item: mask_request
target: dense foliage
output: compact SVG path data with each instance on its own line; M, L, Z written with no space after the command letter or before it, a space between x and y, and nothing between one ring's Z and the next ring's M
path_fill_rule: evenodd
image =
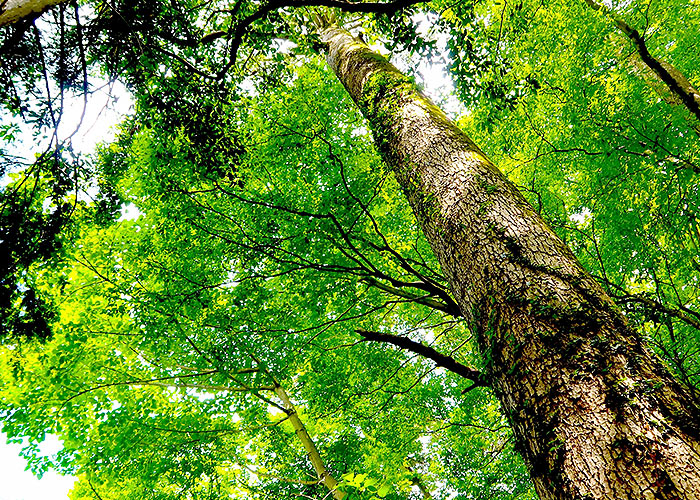
M312 22L331 2L216 3L126 1L64 3L41 16L2 28L0 45L3 157L0 293L3 432L16 439L26 438L25 454L37 474L51 467L80 477L71 498L330 498L289 415L298 415L327 468L350 498L535 498L526 471L513 446L508 425L489 389L437 365L427 356L368 338L373 331L418 341L474 370L484 365L405 199L375 150L365 122L324 62ZM700 169L699 122L644 63L607 8L595 10L587 2L436 2L386 9L346 4L336 14L344 25L391 50L397 61L415 68L420 60L447 61L462 109L458 122L518 185L696 397L700 401L699 204L696 176ZM641 33L651 53L691 81L699 82L697 52L698 2L672 1L613 4L614 12ZM72 150L70 131L60 133L65 95L88 95L106 78L126 83L135 103L113 142L103 144L87 159ZM18 156L19 127L35 132L35 162ZM46 434L59 435L65 448L55 456L43 457L39 447Z

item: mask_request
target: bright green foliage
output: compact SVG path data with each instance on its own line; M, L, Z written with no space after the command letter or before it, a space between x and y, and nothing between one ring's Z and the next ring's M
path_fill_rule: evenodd
M431 341L467 362L474 357L462 342L464 325L404 298L388 296L370 285L373 279L396 287L416 280L416 272L440 281L433 258L392 178L388 177L343 89L324 68L313 65L300 69L290 86L258 97L217 103L217 116L203 115L199 127L232 124L212 147L209 158L236 143L236 159L213 170L201 161L192 169L192 145L197 139L186 114L148 115L140 127L129 121L118 141L99 152L105 179L120 178L113 192L141 212L136 219L81 229L60 273L65 287L56 290L51 279L44 282L44 293L53 296L61 311L53 336L38 352L9 350L3 359L19 368L19 374L4 369L6 388L27 380L37 391L11 390L4 406L13 410L4 431L41 439L45 430L63 436L66 448L57 463L82 474L74 498L91 498L91 489L147 498L175 498L183 489L198 499L233 494L245 498L277 498L303 492L323 497L323 487L294 483L315 481L301 446L280 410L242 388L268 386L273 375L298 403L301 416L332 473L360 498L404 498L418 477L431 490L445 483L445 498L455 491L483 491L495 498L521 486L493 478L492 473L471 477L484 464L515 469L518 480L525 478L492 400L477 391L465 398L459 392L470 385L452 374L436 371L430 362L378 344L362 342L353 327L394 331ZM487 447L463 463L453 464L451 428L470 429L473 413L480 423L472 431ZM264 391L257 394L274 403L276 397ZM266 371L235 375L260 366ZM308 100L307 95L323 95L325 99ZM199 101L181 109L199 109ZM46 462L34 458L37 469Z
M237 65L228 64L235 37L216 34L229 29L231 13L195 2L123 2L85 15L82 36L68 9L63 12L67 34L48 33L66 41L63 63L57 47L48 67L63 87L81 87L80 59L128 84L136 103L135 113L121 124L119 138L96 151L91 171L81 171L80 200L99 190L95 201L76 203L68 227L60 220L61 255L53 246L22 262L20 285L12 284L11 315L24 316L18 295L26 285L55 313L41 316L47 334L41 343L25 334L4 335L0 349L1 407L4 433L30 439L25 452L37 474L51 466L79 476L72 499L169 498L329 498L271 387L277 383L287 391L327 467L349 499L422 498L421 487L435 498L535 498L524 467L513 447L508 426L489 391L434 366L431 361L390 346L363 341L355 327L405 335L471 366L484 365L463 321L428 307L423 299L450 299L438 266L396 184L380 160L357 109L318 56L307 10L282 9L253 24L237 48ZM514 180L690 387L698 385L698 303L698 142L692 118L645 75L626 40L603 15L580 3L429 3L437 32L450 32L451 67L459 97L468 108L460 123ZM627 6L619 11L634 27L648 25L650 50L699 83L696 33L673 23L676 18L697 26L698 8L676 1ZM407 10L392 17L368 15L358 20L368 35L407 56L428 54L438 44L432 35L418 36ZM43 199L70 200L65 189L50 197L50 168L28 185L37 187L24 212L34 216L23 241L54 242L55 232L41 231L43 221L52 219ZM26 57L27 66L1 76L15 80L16 96L40 96L42 72L29 35L13 28L24 39L2 56ZM38 445L47 433L59 435L66 448L56 457L41 457ZM232 18L239 23L260 6L243 1ZM6 109L19 113L16 98L2 93ZM134 219L119 220L119 208L138 209ZM9 188L3 188L3 211L13 207ZM282 38L293 39L297 46L281 52ZM79 52L80 36L92 42Z

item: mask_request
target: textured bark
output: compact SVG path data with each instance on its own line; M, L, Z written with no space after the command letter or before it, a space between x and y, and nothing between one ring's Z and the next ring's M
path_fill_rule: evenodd
M40 14L52 6L65 0L0 0L0 27L10 24L30 16Z
M347 495L343 492L338 490L338 483L332 476L325 466L321 456L303 423L299 417L296 409L285 390L279 384L275 383L274 392L281 400L294 430L297 436L302 443L320 483L321 483L327 488L334 499L341 500Z
M488 378L512 426L519 449L528 466L538 494L544 499L700 499L700 411L643 343L598 284L582 268L574 256L507 179L466 136L399 71L359 40L333 26L320 32L328 47L328 62L368 120L380 150L394 172L441 265L462 312L478 335Z
M611 9L595 0L585 0L586 4L594 10L603 12L632 43L639 58L659 81L663 83L674 98L674 101L686 107L696 118L700 121L700 95L687 78L678 70L674 66L651 55L644 39L639 32L628 24Z

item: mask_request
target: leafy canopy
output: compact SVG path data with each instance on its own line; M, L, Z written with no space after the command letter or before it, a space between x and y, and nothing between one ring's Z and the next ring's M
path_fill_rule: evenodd
M2 188L2 428L12 439L26 439L25 456L38 474L50 467L79 476L71 498L271 498L328 496L277 389L284 389L329 472L355 498L531 498L535 497L492 393L410 351L367 340L360 331L380 332L419 341L473 369L484 365L467 325L459 318L437 264L397 186L378 156L364 121L322 60L311 19L328 13L313 2L225 5L184 1L166 2L126 1L60 5L33 23L27 19L4 29L2 47L3 158L13 158L12 175ZM346 26L391 50L399 62L446 58L463 109L459 122L520 187L688 386L697 392L698 370L698 159L697 124L645 67L609 17L582 2L526 2L433 3L360 15L350 3L336 14ZM74 92L88 96L101 77L125 82L136 104L115 138L86 159L61 137L61 98ZM674 1L663 5L644 2L613 7L644 35L651 51L697 83L696 32L686 29L699 14L692 4ZM36 130L36 161L10 156L20 122ZM54 457L42 457L40 445L47 433L59 435L65 448ZM120 217L125 206L138 216ZM436 50L447 40L448 54Z

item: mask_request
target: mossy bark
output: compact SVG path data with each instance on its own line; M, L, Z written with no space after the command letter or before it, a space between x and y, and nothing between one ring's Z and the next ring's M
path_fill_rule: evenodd
M700 499L700 411L627 323L605 292L582 268L576 258L509 181L463 133L395 67L345 31L331 26L320 33L328 46L328 62L369 121L379 149L394 172L441 265L462 312L478 334L491 383L514 430L519 448L529 468L538 494L544 499Z

